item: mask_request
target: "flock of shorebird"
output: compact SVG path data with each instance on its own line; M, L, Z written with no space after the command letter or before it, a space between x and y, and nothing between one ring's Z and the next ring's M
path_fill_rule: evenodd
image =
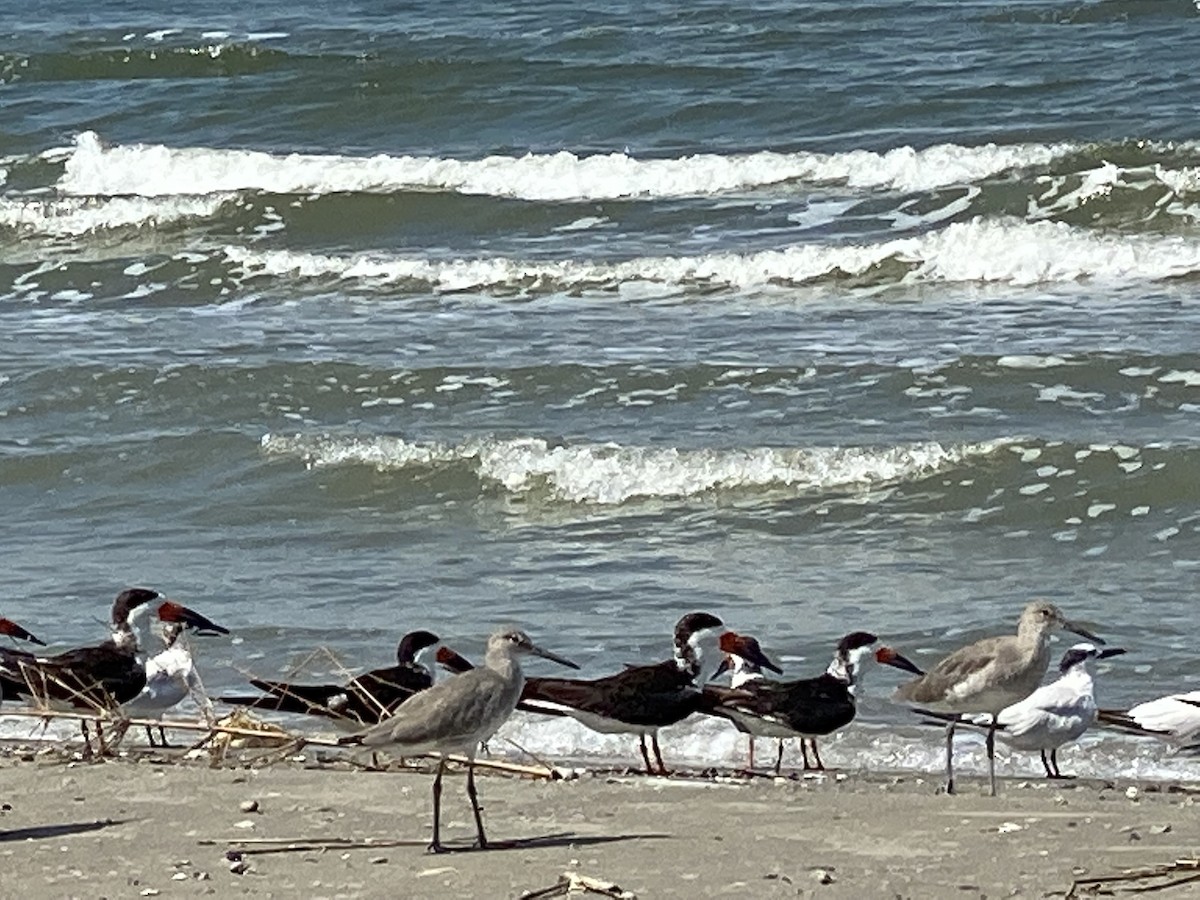
M1068 619L1051 603L1035 600L1023 609L1016 633L983 639L958 649L926 672L871 633L856 631L839 640L828 668L816 677L792 680L767 679L764 670L782 674L753 637L727 630L719 617L701 611L684 615L675 626L673 658L649 665L632 665L601 679L524 677L519 659L533 654L577 670L575 663L539 647L522 630L499 630L488 639L482 665L475 666L427 631L412 631L399 642L397 663L333 685L253 679L256 694L220 697L218 701L256 709L319 716L353 730L339 744L377 749L391 748L406 756L433 753L441 755L433 785L432 851L440 851L440 800L446 753L467 757L467 786L480 847L488 846L474 779L475 753L518 710L571 718L598 732L636 734L647 774L667 774L657 731L697 713L725 718L749 737L749 768L754 769L754 738L778 739L774 771L779 774L785 740L799 737L805 769L824 769L816 741L845 727L856 717L856 689L868 664L880 662L915 676L895 690L894 699L946 728L946 792L954 792L953 738L962 726L985 729L991 795L996 793L994 747L998 733L1014 748L1039 752L1048 778L1060 778L1057 748L1080 737L1095 721L1185 744L1200 736L1200 691L1166 696L1125 710L1098 710L1088 662L1124 653ZM23 699L38 707L74 708L110 717L159 716L192 694L212 721L212 705L200 686L187 642L178 639L186 629L200 635L229 634L226 628L149 588L123 590L112 606L111 637L99 644L48 656L10 647L0 647L0 702ZM1061 628L1086 638L1063 654L1057 680L1041 685L1051 660L1050 636ZM142 654L139 630L147 616L159 621L165 649L153 655ZM12 620L0 618L0 634L36 644L44 643ZM704 649L716 643L720 664L709 678L702 677ZM451 675L435 682L435 668L422 661L429 655ZM731 675L728 687L708 683L726 671ZM86 750L92 752L87 720L81 719ZM105 747L97 718L97 740Z

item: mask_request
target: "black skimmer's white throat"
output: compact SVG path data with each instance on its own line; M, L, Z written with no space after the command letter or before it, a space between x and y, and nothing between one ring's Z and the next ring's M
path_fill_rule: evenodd
M15 665L0 659L0 688L6 696L28 698L44 706L82 709L97 712L112 711L137 696L146 684L146 669L138 657L139 643L135 625L144 615L165 606L173 619L198 628L218 627L209 620L184 606L169 601L159 592L142 588L124 590L114 602L112 609L112 633L109 639L98 645L78 648L50 656L33 656L18 659ZM86 721L80 721L84 736L90 742Z
M995 717L997 732L1002 739L1013 748L1039 752L1048 779L1059 779L1069 777L1061 774L1057 759L1057 749L1066 744L1078 740L1098 718L1094 692L1094 680L1088 663L1126 653L1122 648L1100 648L1088 641L1074 645L1064 653L1059 665L1060 677L1051 683L1041 686L1027 697L1005 708ZM959 722L986 728L991 724L991 717L985 714L967 717L940 714L936 717L944 722L957 717Z
M377 748L395 747L405 755L428 753L442 754L433 786L433 826L429 851L442 853L446 848L440 842L440 803L446 753L460 753L468 757L467 793L472 805L479 848L486 849L488 845L475 786L473 760L480 744L492 736L511 715L521 695L525 681L519 660L523 655L536 655L572 668L578 668L574 663L536 646L525 633L517 630L498 631L489 638L483 666L450 677L415 695L397 709L393 716L362 732L342 739L339 743Z
M190 628L198 636L229 635L229 630L173 602L159 604L157 616L162 624L163 650L145 660L146 684L138 695L123 705L124 712L131 717L160 717L190 695L195 699L206 719L211 724L214 720L211 702L205 692L197 671L190 645L185 637L181 640L185 629ZM167 745L165 732L161 724L158 729L162 747ZM150 745L155 746L153 732L148 724L146 730Z
M545 678L529 679L520 708L552 715L567 715L599 733L637 733L647 774L656 774L647 753L646 736L650 737L657 763L657 774L668 774L658 744L657 733L660 728L676 723L699 711L704 703L702 691L696 680L701 672L703 642L716 630L723 627L722 620L708 613L694 612L683 616L674 627L674 658L656 664L632 666L607 677L591 680Z
M838 642L832 661L824 673L812 678L783 681L766 680L761 673L763 655L755 639L730 632L721 636L720 647L726 655L718 672L727 666L733 667L732 687L749 696L716 704L708 711L729 719L741 730L752 736L774 737L780 740L774 772L780 772L785 739L800 737L805 770L824 770L817 746L817 738L831 734L850 724L857 712L855 692L867 664L873 661L918 674L922 671L891 647L881 645L875 634L859 631L847 635ZM816 764L809 763L809 746Z
M1029 696L1041 683L1050 662L1049 640L1052 634L1059 629L1073 632L1097 644L1105 643L1086 629L1066 619L1058 607L1044 600L1027 604L1021 615L1016 634L986 638L961 648L949 655L923 676L898 688L894 698L921 711L961 714L986 713L993 717L987 732L986 746L989 763L989 789L992 796L996 793L994 750L996 727L995 717L1005 708ZM957 718L946 727L946 793L954 793L953 738L957 722Z
M356 728L377 723L393 714L397 708L415 694L432 686L434 682L434 671L421 660L436 649L440 639L429 631L419 630L404 635L397 648L397 665L373 670L338 684L308 684L252 679L250 683L264 693L257 696L238 695L219 698L221 702L261 709L325 717Z

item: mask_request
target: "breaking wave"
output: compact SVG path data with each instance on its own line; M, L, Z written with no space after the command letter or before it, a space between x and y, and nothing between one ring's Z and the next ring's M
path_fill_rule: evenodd
M890 447L701 449L633 447L610 444L553 444L541 438L482 439L453 444L412 442L396 437L352 438L266 434L260 444L268 455L299 457L310 467L365 465L386 471L466 467L483 483L520 496L541 491L560 501L614 506L635 499L689 498L720 491L777 490L798 494L841 490L864 491L922 477L996 451L1004 442L949 445L933 442Z

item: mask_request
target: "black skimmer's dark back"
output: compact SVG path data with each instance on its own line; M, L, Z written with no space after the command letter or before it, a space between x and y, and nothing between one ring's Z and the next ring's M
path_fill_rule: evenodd
M252 708L317 716L341 720L354 727L375 724L392 715L399 706L415 694L433 685L434 673L417 658L425 651L438 645L440 639L429 631L417 630L404 635L397 648L397 665L373 670L356 677L343 684L306 684L253 679L249 682L264 694L256 696L229 696L218 698L223 702Z
M676 625L674 634L675 658L654 664L632 666L607 677L591 680L546 678L528 679L520 708L553 715L568 715L589 728L602 733L637 733L647 773L654 774L646 745L646 735L650 736L660 774L667 774L656 734L660 728L676 723L699 710L702 704L702 693L696 681L701 671L702 641L708 632L724 627L722 621L710 613L694 612L683 616Z
M848 725L856 715L855 689L861 678L864 665L872 660L920 675L921 670L890 647L880 646L876 635L866 632L852 632L839 641L832 661L825 672L814 678L785 681L765 680L761 674L761 653L754 639L732 633L723 635L719 646L726 655L721 668L734 667L732 687L750 696L712 705L706 711L728 718L741 730L753 736L777 737L780 741L775 771L780 771L784 739L800 737L805 770L824 768L817 749L816 738L830 734ZM807 744L811 745L816 765L810 763Z

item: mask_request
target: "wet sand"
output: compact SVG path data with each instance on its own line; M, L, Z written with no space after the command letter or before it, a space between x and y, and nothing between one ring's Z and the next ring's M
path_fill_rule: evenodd
M203 763L124 759L70 765L58 756L0 756L0 830L4 896L46 897L231 896L282 897L514 897L552 885L567 870L618 884L639 897L1037 897L1067 890L1075 877L1191 857L1200 849L1200 817L1192 787L1159 783L1003 781L998 798L988 798L981 780L966 778L955 796L938 794L936 779L911 774L886 775L851 772L804 780L659 778L598 773L549 783L496 775L478 779L489 835L498 849L427 855L431 776L415 771L374 772L290 762L259 768L208 769ZM233 874L225 853L243 838L369 839L407 841L398 846L246 854L247 871ZM475 836L460 772L445 781L443 841L467 849ZM1169 895L1189 896L1186 886Z

